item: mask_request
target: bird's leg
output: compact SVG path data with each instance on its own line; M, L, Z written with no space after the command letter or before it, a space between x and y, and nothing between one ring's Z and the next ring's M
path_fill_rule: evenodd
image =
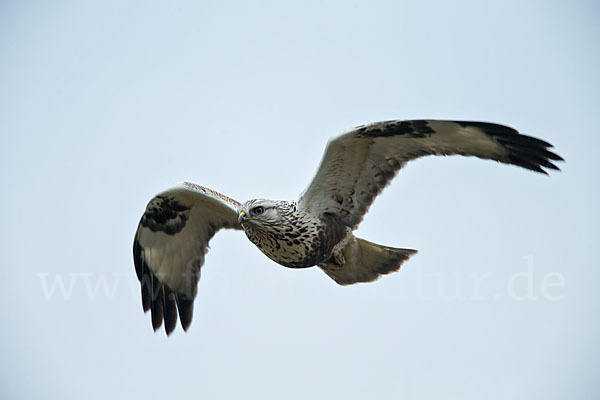
M346 262L344 254L344 250L345 248L353 237L352 233L348 232L344 238L333 247L332 254L334 262L340 270Z
M336 265L337 265L340 270L345 263L346 262L345 257L343 253L343 247L338 247L339 243L334 247L332 255Z

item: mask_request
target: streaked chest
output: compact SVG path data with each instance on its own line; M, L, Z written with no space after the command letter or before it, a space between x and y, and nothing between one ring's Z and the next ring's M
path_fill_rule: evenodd
M267 257L280 264L292 268L301 268L313 266L320 262L323 257L322 250L322 242L326 234L326 227L321 220L302 213L296 212L288 215L281 219L280 223L264 226L257 224L249 224L244 228L247 236Z

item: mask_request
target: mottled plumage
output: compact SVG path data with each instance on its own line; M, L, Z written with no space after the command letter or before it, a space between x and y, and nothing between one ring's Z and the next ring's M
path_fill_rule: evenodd
M274 261L284 266L292 268L304 268L316 265L331 253L334 247L344 236L346 232L342 224L328 223L331 217L327 216L318 217L298 208L296 202L260 200L251 200L243 205L242 210L247 215L245 219L242 215L239 220L249 240L253 243L266 255ZM265 208L259 222L255 222L253 211L257 207Z
M185 331L191 322L198 281L209 241L218 230L225 228L243 230L249 239L270 259L286 267L299 268L318 266L335 281L342 285L372 281L397 269L417 251L379 245L355 237L353 233L375 198L408 161L427 155L454 155L473 156L515 165L541 173L548 169L559 170L552 161L562 161L561 157L549 150L553 146L541 140L520 134L516 130L502 125L478 122L423 120L387 121L358 127L337 137L329 143L315 177L296 202L255 199L242 204L210 189L190 183L183 183L161 193L151 200L142 217L135 236L133 252L137 275L141 283L143 311L151 310L153 328L158 329L164 321L167 335L175 328L178 315Z

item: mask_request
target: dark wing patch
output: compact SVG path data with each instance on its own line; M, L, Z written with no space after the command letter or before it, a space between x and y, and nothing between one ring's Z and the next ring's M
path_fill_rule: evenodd
M387 137L399 135L407 135L411 137L426 137L436 132L428 125L427 120L397 121L391 120L357 127L355 130L355 136L358 138L372 137L370 138L381 137Z
M150 201L141 220L141 225L148 228L154 232L160 231L172 235L180 231L184 228L189 216L189 209L170 196L157 196Z

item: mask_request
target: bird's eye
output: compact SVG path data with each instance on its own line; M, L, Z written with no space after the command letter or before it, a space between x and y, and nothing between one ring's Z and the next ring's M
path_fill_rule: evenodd
M264 213L264 207L260 206L253 208L252 212L256 215L260 215Z

